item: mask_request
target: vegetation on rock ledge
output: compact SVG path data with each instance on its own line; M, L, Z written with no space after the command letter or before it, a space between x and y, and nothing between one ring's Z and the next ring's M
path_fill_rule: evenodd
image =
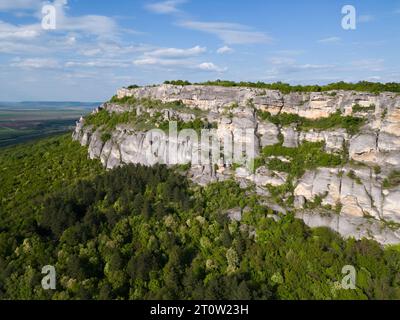
M320 167L333 167L343 165L345 161L344 157L338 154L333 154L325 152L324 147L325 147L324 142L310 142L304 141L297 147L286 147L279 143L274 145L264 147L261 152L261 156L255 159L255 168L265 165L271 170L285 172L289 173L290 177L294 177L298 178L302 176L306 170L311 170ZM287 161L283 161L278 157L283 157L287 159Z
M118 113L116 112L110 112L104 109L102 109L97 112L89 115L85 118L84 123L85 126L93 125L93 129L101 129L105 137L111 138L111 131L115 129L118 124L126 124L139 131L144 131L157 128L166 131L169 129L170 121L177 121L177 130L189 129L193 129L197 131L204 129L214 128L217 126L199 118L188 121L183 121L175 117L171 117L167 121L161 112L155 112L151 117L149 113L144 112L139 115L138 116L135 110Z
M283 93L298 92L320 92L338 90L351 90L363 92L379 93L384 92L395 92L400 93L400 83L393 82L385 83L362 81L355 83L338 82L325 85L292 85L280 82L271 83L257 82L237 82L225 80L208 81L201 83L190 83L189 81L181 80L176 80L174 81L165 81L164 84L185 85L189 85L193 84L200 85L208 85L230 87L245 87L266 89L273 90L278 90Z
M328 130L333 129L342 128L346 129L349 134L354 134L358 132L363 124L365 123L365 119L359 117L349 116L343 116L339 111L325 118L311 119L306 118L300 116L296 114L282 113L275 115L273 115L269 112L258 110L257 112L258 116L262 119L273 123L277 125L282 126L295 125L298 130Z

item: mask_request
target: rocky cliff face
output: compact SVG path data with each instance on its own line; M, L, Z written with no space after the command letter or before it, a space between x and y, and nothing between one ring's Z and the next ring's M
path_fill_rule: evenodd
M398 174L400 170L400 96L394 93L373 94L347 91L316 93L297 93L283 94L277 91L248 88L233 88L210 86L185 86L162 85L132 89L121 89L117 92L117 103L106 103L93 112L95 113L103 109L112 114L131 112L151 118L156 116L163 120L176 120L188 122L198 118L217 124L216 134L221 138L228 132L236 143L244 142L234 138L238 136L238 130L253 129L253 140L256 146L255 157L264 147L278 144L290 148L297 148L306 141L323 143L324 151L329 154L339 154L347 159L345 163L332 167L319 167L308 170L302 176L293 178L288 172L271 169L268 165L269 157L265 164L253 171L243 167L236 167L222 162L215 165L193 165L189 172L191 179L200 184L232 178L236 179L244 186L252 185L271 207L278 208L270 196L271 188L292 184L294 189L282 195L283 199L292 197L293 201L279 206L279 211L295 210L296 214L311 226L329 226L345 236L370 237L384 244L400 243L400 232L398 228L400 221L400 186ZM179 163L190 162L194 154L201 150L201 143L192 139L181 140L162 137L149 138L145 131L127 123L118 123L105 140L102 127L86 124L83 117L78 123L72 137L88 147L89 157L100 159L108 169L130 162L151 165L157 162L168 163L169 157L168 146L174 143ZM325 128L308 126L305 130L294 124L271 122L259 116L265 111L272 117L287 114L296 115L311 122L337 115L362 118L365 122L355 133L339 126ZM181 101L185 108L178 109L167 108L154 110L139 103L145 98L165 102ZM118 102L133 96L138 102L135 106ZM290 163L290 157L278 156L278 161ZM318 200L319 207L310 209L309 203L314 203Z

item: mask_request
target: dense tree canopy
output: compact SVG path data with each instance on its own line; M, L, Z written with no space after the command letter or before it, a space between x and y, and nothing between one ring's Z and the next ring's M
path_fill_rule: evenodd
M97 162L87 160L82 148L68 137L62 136L27 145L2 150L0 154L1 185L0 224L0 298L5 299L281 299L379 299L400 298L400 252L395 248L382 249L375 241L344 239L326 228L310 229L291 214L271 219L272 210L260 204L257 197L250 190L242 189L233 181L212 184L206 187L193 186L175 169L162 166L147 167L130 165L108 171L102 170ZM40 272L43 265L54 265L57 272L57 290L43 290L40 284L42 276ZM340 289L343 265L353 265L357 271L356 290ZM225 211L234 207L242 211L242 221L229 220Z

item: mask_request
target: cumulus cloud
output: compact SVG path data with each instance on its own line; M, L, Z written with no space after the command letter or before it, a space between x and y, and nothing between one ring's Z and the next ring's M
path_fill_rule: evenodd
M116 22L111 18L106 16L96 15L87 15L72 17L66 15L66 10L67 0L55 0L53 4L56 9L56 29L59 31L64 31L71 32L71 31L100 36L107 36L114 35L117 31L118 28Z
M227 70L227 68L223 68L219 67L213 63L211 62L204 62L198 65L197 64L197 68L203 71L219 72L223 72Z
M51 3L56 7L56 30L47 31L42 28L41 23L41 5L33 13L33 17L37 18L37 22L29 24L13 24L0 20L0 53L20 54L21 55L55 54L69 52L74 55L93 56L100 55L107 58L135 52L143 52L143 46L126 44L121 42L120 37L124 31L117 23L115 19L110 17L99 15L91 15L69 16L68 11L67 0L55 0ZM0 0L2 8L34 8L34 4L42 4L43 1L21 1L11 2ZM50 3L46 1L44 3Z
M269 36L262 32L256 31L249 27L244 25L235 23L219 22L212 22L190 21L185 21L178 23L178 25L189 29L196 30L216 35L218 37L227 44L245 44L264 43L268 43L272 41L272 40Z
M206 52L206 48L204 47L196 46L188 49L172 48L163 48L152 51L146 53L147 56L157 57L170 58L184 58L196 56Z
M177 7L181 4L185 3L187 1L183 0L166 0L168 1L164 1L152 3L145 6L146 9L154 13L161 14L171 14L180 12L180 11Z
M218 47L217 52L218 54L222 54L233 53L234 51L233 49L227 46L224 46L219 48Z
M117 33L118 27L114 19L106 16L98 15L85 15L72 17L67 15L68 1L66 0L54 0L51 4L55 7L56 13L56 30L63 32L77 32L89 35L95 35L100 37L114 35ZM41 10L42 5L49 2L38 0L0 0L0 11L22 10L31 9L35 11L35 15L39 20L35 25L22 26L6 25L4 22L0 24L0 35L17 36L31 37L36 36L41 32L43 33L41 26L41 19L42 15Z
M132 62L138 66L152 66L185 67L190 67L194 65L194 59L208 50L204 47L201 47L197 45L197 46L190 48L163 48L153 49L149 51L144 52L142 56Z

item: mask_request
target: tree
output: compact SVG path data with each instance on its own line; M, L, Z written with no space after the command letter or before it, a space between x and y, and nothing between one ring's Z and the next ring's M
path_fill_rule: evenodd
M143 208L144 202L144 201L143 197L141 193L138 193L135 197L133 203L133 214L137 215L141 213Z
M141 212L141 215L146 219L144 220L149 220L152 214L152 211L150 203L148 199L145 199L143 205Z

